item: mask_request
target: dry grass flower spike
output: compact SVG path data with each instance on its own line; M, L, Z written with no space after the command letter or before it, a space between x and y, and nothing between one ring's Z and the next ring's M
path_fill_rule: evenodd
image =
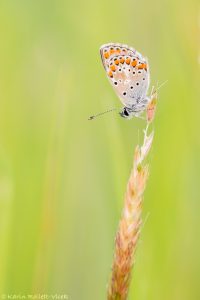
M143 195L146 185L149 173L148 165L144 161L148 154L152 144L154 134L153 130L148 136L148 129L154 118L155 114L157 98L157 94L156 91L152 93L151 99L146 111L146 128L144 131L144 140L142 146L137 145L135 150L132 170L127 185L124 201L124 206L115 241L115 246L114 259L113 261L111 279L108 288L107 300L125 300L127 299L131 278L131 274L135 259L135 253L140 234L142 221L142 203Z

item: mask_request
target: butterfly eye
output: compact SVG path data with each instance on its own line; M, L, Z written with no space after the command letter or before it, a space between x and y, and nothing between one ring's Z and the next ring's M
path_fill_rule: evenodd
M128 117L129 115L128 111L127 111L125 107L124 109L123 113L124 111L124 116Z

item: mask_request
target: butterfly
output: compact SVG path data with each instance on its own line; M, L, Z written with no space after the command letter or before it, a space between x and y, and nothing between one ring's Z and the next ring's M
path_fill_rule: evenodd
M143 57L140 53L133 48L119 43L110 43L101 46L100 51L102 62L110 82L119 98L124 106L120 114L122 117L130 119L134 116L138 116L145 111L150 100L147 94L150 82L150 75L148 62L147 58Z

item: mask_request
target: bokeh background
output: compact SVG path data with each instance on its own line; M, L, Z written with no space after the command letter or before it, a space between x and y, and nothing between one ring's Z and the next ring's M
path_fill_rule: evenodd
M0 0L0 221L0 295L18 294L67 294L70 300L106 299L106 288L110 272L113 254L114 238L123 204L123 197L132 162L133 151L136 144L142 141L143 121L139 119L125 120L113 112L92 122L87 121L88 116L116 106L120 104L108 81L100 60L99 47L109 41L127 43L149 58L152 85L168 80L167 84L160 89L157 113L154 124L155 138L149 161L151 171L144 202L143 219L147 219L143 228L130 291L130 299L147 300L195 300L200 299L200 142L199 130L200 122L199 64L200 8L197 0L187 1L175 0L127 1L36 0Z

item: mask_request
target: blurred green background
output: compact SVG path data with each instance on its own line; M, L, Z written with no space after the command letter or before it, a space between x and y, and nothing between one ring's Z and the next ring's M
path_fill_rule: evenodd
M88 116L119 105L119 101L108 81L100 60L99 47L108 42L128 43L149 58L152 85L168 80L167 84L160 89L157 113L154 124L155 138L149 161L151 172L145 196L143 218L148 218L142 231L129 299L146 300L173 300L200 299L200 217L200 143L199 130L200 122L199 63L197 58L200 54L198 21L200 10L198 1L165 0L161 1L100 1L0 0L0 218L0 294L67 294L70 300L106 300L106 288L112 263L114 239L123 203L123 197L132 162L133 151L136 144L142 141L142 130L145 124L141 119L123 120L115 112L91 122L87 121Z

